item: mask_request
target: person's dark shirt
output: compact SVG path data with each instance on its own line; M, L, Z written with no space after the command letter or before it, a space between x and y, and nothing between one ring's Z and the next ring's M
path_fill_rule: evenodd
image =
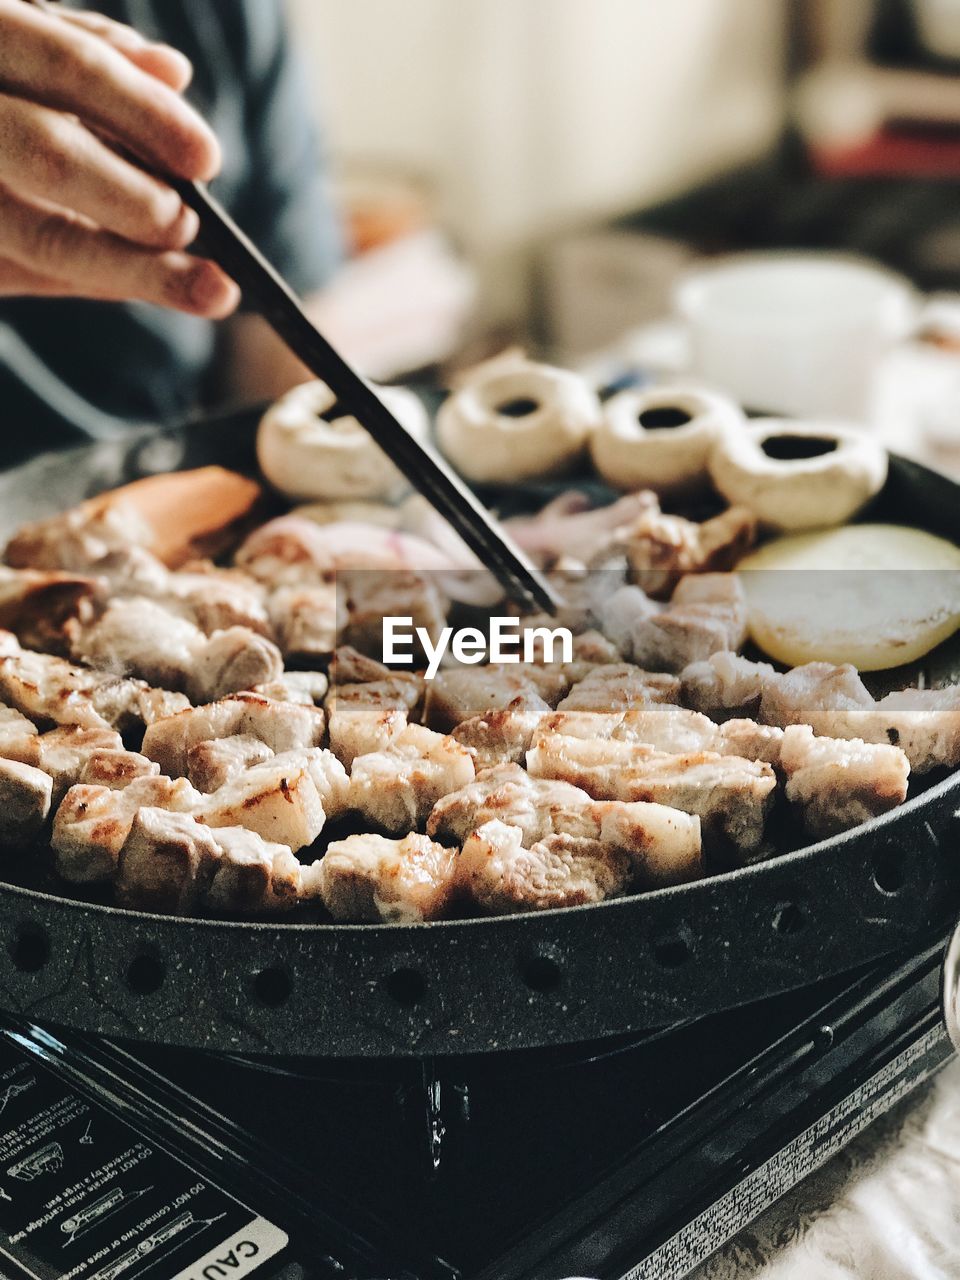
M211 186L239 222L300 293L324 286L339 262L341 244L321 147L311 120L304 70L292 53L281 0L99 0L95 8L185 52L196 70L187 96L210 123L220 139L224 157L222 173ZM115 434L128 425L176 422L190 415L199 402L214 354L214 326L207 321L141 304L120 304L74 300L16 298L0 300L0 465L28 453Z

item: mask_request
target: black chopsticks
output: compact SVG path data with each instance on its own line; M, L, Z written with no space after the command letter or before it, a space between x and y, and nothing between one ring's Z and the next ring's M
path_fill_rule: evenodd
M199 250L215 260L241 288L247 305L260 314L309 370L328 384L337 399L339 408L357 419L410 482L452 526L479 559L496 576L512 599L528 608L556 612L557 600L547 580L534 568L463 481L439 456L422 446L397 419L366 382L325 339L305 311L294 291L236 224L204 184L165 177L200 218Z

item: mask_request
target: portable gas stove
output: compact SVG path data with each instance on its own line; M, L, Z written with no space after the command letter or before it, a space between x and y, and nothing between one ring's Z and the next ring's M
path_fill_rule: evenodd
M408 1280L557 1280L561 1277L678 1280L948 1060L952 1051L941 1013L942 935L914 953L780 997L656 1033L581 1047L478 1058L368 1061L262 1060L161 1048L123 1048L105 1040L7 1023L0 1040L0 1248L11 1265L2 1271L51 1280L221 1279L256 1273L266 1276Z

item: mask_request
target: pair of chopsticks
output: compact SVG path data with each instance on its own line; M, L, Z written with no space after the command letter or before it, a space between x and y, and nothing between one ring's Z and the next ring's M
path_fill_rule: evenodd
M457 474L438 456L421 445L397 419L366 382L334 348L313 323L293 289L237 225L204 183L187 181L160 174L200 217L199 250L217 262L242 290L247 306L259 313L304 365L331 388L342 411L355 417L409 481L453 527L478 558L496 576L511 599L529 609L544 609L554 614L558 601L546 579L536 570ZM48 0L26 0L49 12L57 12Z

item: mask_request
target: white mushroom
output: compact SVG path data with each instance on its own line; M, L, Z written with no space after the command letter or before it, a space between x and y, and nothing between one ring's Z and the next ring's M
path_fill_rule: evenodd
M708 481L707 465L713 448L729 434L741 431L746 421L739 407L724 396L696 388L664 387L627 389L608 401L603 410L603 420L591 440L592 459L598 471L612 487L622 490L653 489L660 493L679 494L702 488Z
M577 374L517 358L508 362L492 361L480 367L441 407L436 422L439 443L445 454L465 477L478 483L509 483L565 471L578 459L600 419L601 407L595 392Z
M261 422L257 439L258 460L265 476L281 492L295 500L396 498L410 486L357 420L349 415L331 418L337 398L324 381L312 381L292 389L270 407ZM429 439L429 426L426 412L418 396L403 388L375 386L374 391L409 432L423 444Z
M717 489L730 502L747 508L761 521L772 528L796 530L840 524L851 518L886 482L888 459L883 447L853 426L831 423L801 423L766 418L739 432L728 433L717 445L710 457L710 474Z

